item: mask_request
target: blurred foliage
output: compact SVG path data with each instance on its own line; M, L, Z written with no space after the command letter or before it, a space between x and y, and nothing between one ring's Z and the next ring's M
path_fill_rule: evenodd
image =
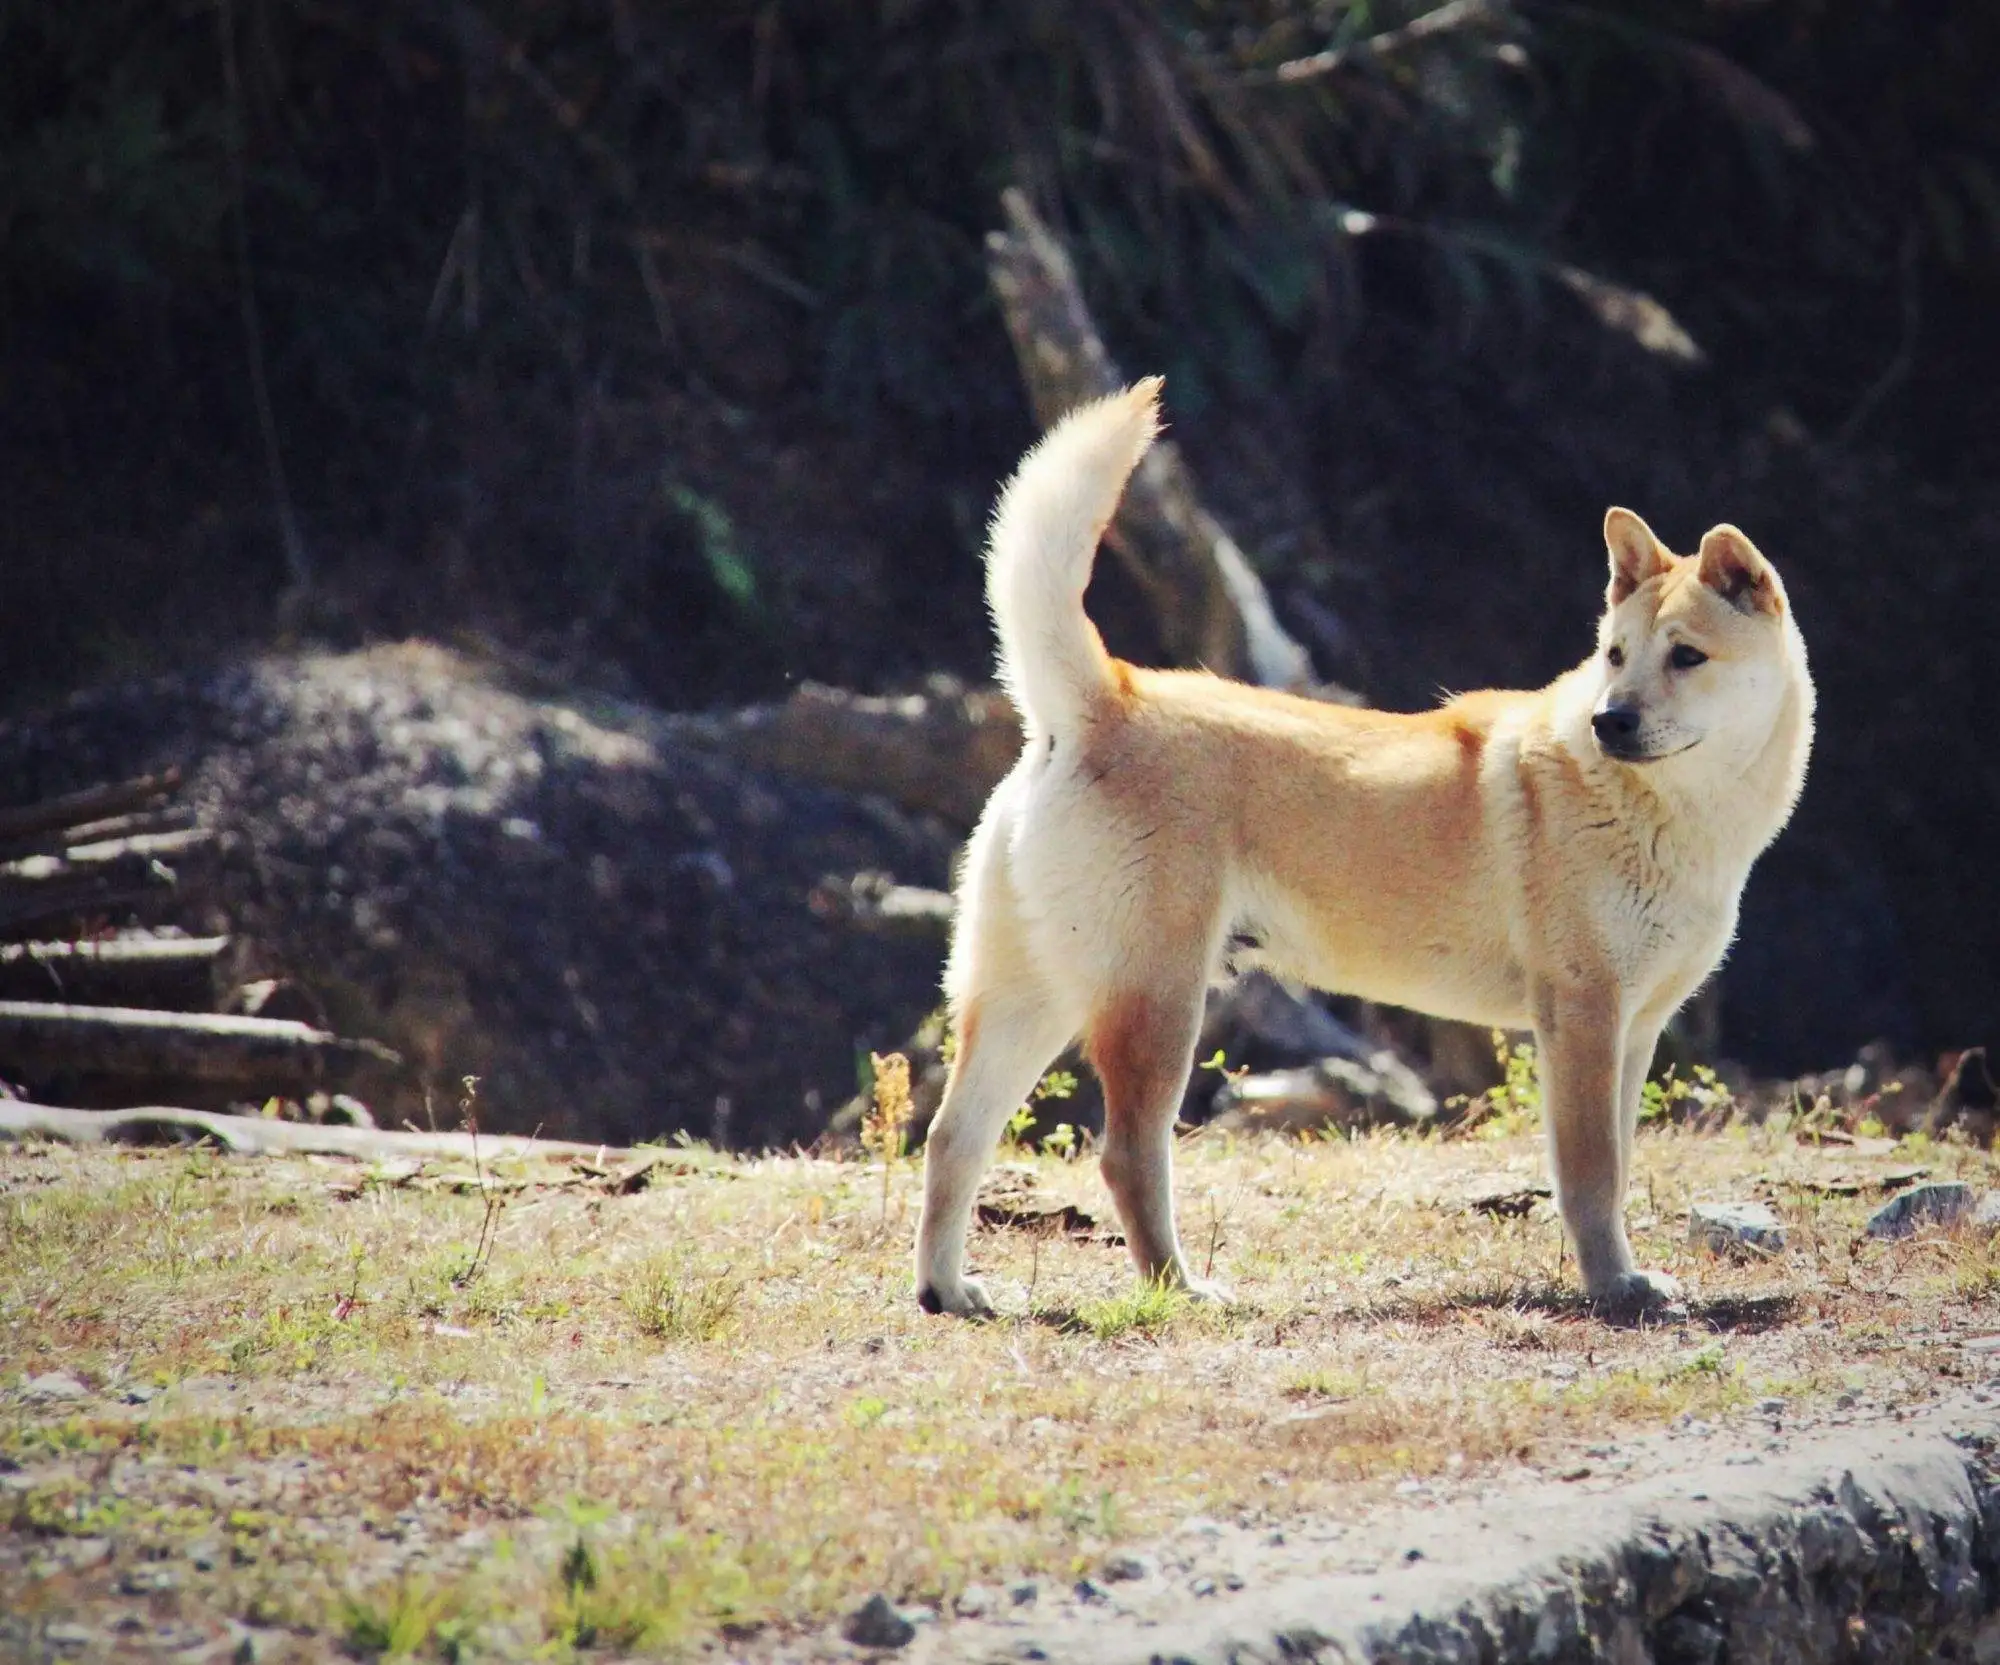
M1212 381L1268 388L1312 346L1358 325L1355 244L1363 236L1412 241L1428 303L1455 329L1499 301L1533 318L1539 279L1570 263L1652 290L1689 314L1704 345L1751 338L1837 399L1866 389L1825 332L1857 308L1901 316L1932 306L1931 287L1992 276L2000 253L2000 118L1988 93L2000 26L1985 0L1655 0L1620 6L1551 0L1459 0L1440 8L1378 0L1027 0L1001 7L968 0L723 0L695 9L606 0L254 0L47 7L16 0L0 15L0 240L12 289L87 286L199 308L227 303L228 134L243 132L249 152L247 220L289 403L373 429L386 401L436 398L434 338L449 327L577 377L609 346L685 374L696 354L677 300L690 281L756 286L810 334L828 399L944 412L967 397L958 339L985 306L979 251L1002 185L1021 182L1076 244L1097 305L1134 358L1173 372L1183 405ZM243 71L236 110L222 71L221 30L232 31Z
M699 8L607 0L101 0L65 7L0 0L0 365L12 387L0 441L28 485L12 530L47 611L89 606L105 570L175 598L195 572L216 614L276 599L273 498L294 489L309 538L442 600L387 607L373 628L436 617L474 571L536 638L597 644L659 698L722 697L770 686L790 644L839 639L842 612L885 579L773 553L798 527L766 528L712 476L740 433L803 404L858 429L882 420L922 433L926 480L955 445L971 483L951 486L953 526L884 526L878 536L959 550L976 534L984 486L1020 441L1020 403L980 258L1001 188L1020 183L1072 245L1097 314L1125 364L1166 371L1183 420L1211 401L1312 400L1339 383L1361 337L1432 342L1412 371L1444 376L1581 308L1660 355L1717 364L1701 395L1744 426L1778 409L1816 438L1897 445L1935 476L1985 466L2000 254L2000 116L1987 91L2000 58L2000 9L1982 0L1059 0L719 0ZM54 656L128 665L154 615L105 618L93 639ZM259 434L250 336L267 364L274 433ZM644 620L667 606L685 653L661 661ZM289 489L271 475L270 447L295 458Z

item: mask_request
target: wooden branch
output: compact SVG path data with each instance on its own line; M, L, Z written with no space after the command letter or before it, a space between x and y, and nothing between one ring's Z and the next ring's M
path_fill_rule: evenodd
M949 936L956 906L949 892L898 884L884 874L863 872L844 878L832 874L813 887L807 903L816 916L869 934L934 939Z
M93 845L145 835L186 831L194 826L194 812L185 806L171 805L98 819L83 823L10 837L0 837L0 861L8 862L36 854L59 854L72 847Z
M1305 693L1315 685L1310 658L1277 621L1260 580L1237 545L1202 505L1177 446L1164 440L1152 448L1128 488L1108 541L1148 594L1167 652L1181 665L1198 665L1244 680ZM1073 265L1061 243L1035 214L1024 192L1010 188L1001 199L1008 227L987 236L988 275L1003 313L1038 422L1046 429L1073 407L1118 389L1127 380L1110 358L1082 296Z
M172 894L178 877L166 860L205 854L214 849L213 835L195 828L181 831L147 834L74 848L61 855L34 855L0 865L0 934L7 934L48 921L127 907L160 894Z
M74 1004L142 1006L180 1010L204 1010L214 1002L214 970L231 939L222 936L202 938L170 937L115 938L101 941L0 943L0 999L52 999Z
M169 1107L148 1107L110 1111L75 1110L0 1098L0 1139L47 1139L75 1145L151 1144L208 1138L233 1155L318 1154L373 1160L444 1157L480 1162L539 1157L603 1164L607 1159L650 1156L688 1167L719 1164L728 1160L697 1151L637 1152L616 1147L505 1135L391 1130L298 1122Z
M179 769L171 769L125 782L89 788L82 791L0 811L0 840L24 837L54 829L70 827L154 806L181 783Z
M250 1084L263 1091L305 1087L376 1065L401 1066L401 1056L376 1041L346 1039L294 1021L199 1013L172 1013L113 1007L93 1007L0 999L0 1067L34 1078L64 1072Z
M1459 29L1503 22L1507 13L1496 0L1453 0L1408 22L1345 46L1285 61L1266 75L1245 78L1253 83L1264 80L1289 85L1324 77L1358 62L1379 62L1402 50Z
M728 715L669 718L661 731L663 737L725 752L739 762L851 792L878 793L907 810L935 814L966 828L975 823L991 790L1017 760L1022 742L1017 716L999 691L939 686L924 694L890 698L864 696L806 683L782 704L755 706Z

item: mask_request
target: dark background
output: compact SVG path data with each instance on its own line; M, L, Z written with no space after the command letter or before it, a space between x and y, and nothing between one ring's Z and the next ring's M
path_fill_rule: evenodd
M1624 501L1682 550L1718 519L1740 523L1786 573L1822 689L1820 744L1802 813L1755 878L1723 999L1724 1050L1775 1071L1838 1063L1876 1035L1917 1053L2000 1038L1990 681L1999 543L2000 11L1987 0L1737 0L1424 6L1266 0L635 4L137 0L0 6L0 711L34 708L72 689L295 641L478 640L587 685L682 709L771 697L805 676L873 691L988 665L976 550L992 490L1033 430L981 261L1002 188L1020 184L1069 243L1114 353L1128 372L1165 371L1175 435L1324 673L1406 706L1451 687L1543 681L1583 655L1602 587L1601 512ZM1149 655L1143 610L1109 582L1098 604L1120 649Z

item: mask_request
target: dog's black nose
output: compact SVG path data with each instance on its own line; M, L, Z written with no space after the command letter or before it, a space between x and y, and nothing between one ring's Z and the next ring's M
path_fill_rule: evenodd
M1628 750L1638 734L1642 716L1636 707L1627 705L1612 705L1597 710L1592 717L1593 730L1600 743L1611 749Z

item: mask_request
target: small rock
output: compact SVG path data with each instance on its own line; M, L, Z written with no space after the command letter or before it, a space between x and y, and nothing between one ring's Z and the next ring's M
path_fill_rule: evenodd
M88 1646L95 1638L95 1633L83 1625L64 1621L59 1621L48 1624L42 1634L49 1646L59 1651L77 1650Z
M1198 1598L1211 1596L1215 1594L1217 1586L1214 1579L1206 1576L1198 1576L1189 1583L1190 1593Z
M953 1603L955 1613L961 1618L979 1618L992 1611L998 1605L998 1595L991 1587L976 1584L969 1585L958 1594Z
M1875 1239L1897 1239L1911 1235L1923 1224L1951 1225L1974 1211L1975 1198L1971 1187L1963 1182L1945 1181L1918 1185L1895 1196L1870 1216L1865 1233Z
M1023 1661L1036 1662L1049 1660L1050 1655L1040 1644L1032 1640L1024 1640L1016 1644L1013 1656Z
M127 1387L120 1396L123 1403L130 1405L143 1405L152 1401L158 1395L158 1389L149 1385L140 1384Z
M1755 1408L1760 1414L1773 1418L1781 1417L1788 1407L1788 1401L1782 1397L1768 1397L1757 1401Z
M1109 1599L1106 1591L1089 1578L1078 1579L1073 1587L1072 1594L1078 1602L1088 1605L1105 1602Z
M137 1566L129 1569L121 1575L117 1586L120 1593L132 1596L162 1593L175 1589L179 1581L175 1573L169 1568L158 1566Z
M1031 1605L1037 1601L1039 1593L1038 1583L1034 1580L1023 1580L1009 1587L1008 1596L1011 1604L1017 1607Z
M897 1610L882 1593L877 1592L849 1617L843 1627L843 1634L848 1641L858 1646L885 1649L901 1648L909 1643L916 1635L915 1626Z
M1245 1582L1241 1575L1232 1571L1225 1574L1222 1581L1224 1589L1231 1592L1241 1591L1245 1586Z
M1690 1210L1689 1241L1716 1254L1771 1254L1783 1250L1787 1238L1783 1225L1769 1207L1755 1201L1713 1204L1697 1204Z
M49 1373L27 1379L21 1385L20 1391L23 1398L33 1402L67 1402L90 1398L90 1390L74 1376L63 1373Z
M1152 1565L1144 1556L1128 1553L1118 1553L1107 1558L1101 1567L1102 1576L1109 1582L1138 1581L1151 1577L1153 1570Z

